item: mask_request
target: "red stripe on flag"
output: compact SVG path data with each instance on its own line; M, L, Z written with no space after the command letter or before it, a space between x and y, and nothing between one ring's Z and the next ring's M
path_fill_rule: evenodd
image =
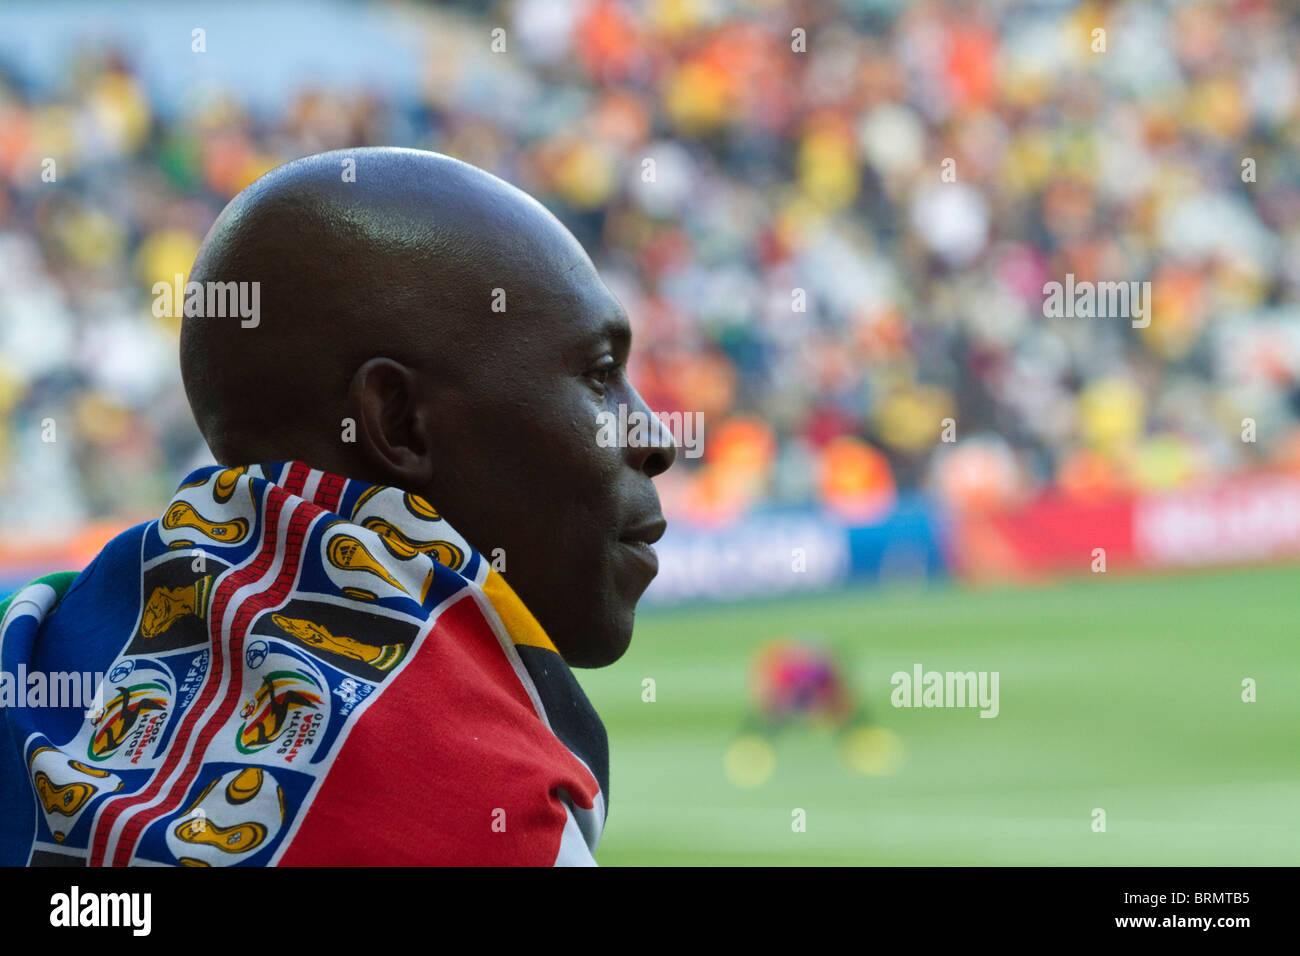
M315 503L328 511L333 512L337 510L343 491L348 479L332 474L326 473L321 482L318 491L314 498Z
M234 713L245 690L237 676L230 681L217 713L201 730L189 762L164 799L154 807L144 810L126 823L114 857L114 865L124 866L129 864L136 843L146 827L155 820L178 807L200 769L207 747ZM259 612L281 605L289 593L297 574L307 529L320 509L307 505L298 509L292 516L286 537L285 556L280 572L269 590L255 594L239 606L231 632L229 655L225 658L237 674L242 673L243 647L248 628Z
M264 529L260 549L256 558L248 565L227 575L215 589L209 614L209 641L212 659L207 676L198 696L185 714L163 762L142 791L107 803L101 812L92 832L90 866L103 866L113 825L127 811L154 798L179 762L196 723L215 695L224 666L224 647L220 638L225 611L233 594L248 584L261 578L272 564L281 511L288 497L280 488L271 485L261 520ZM306 472L306 466L294 466Z
M281 485L290 495L301 496L310 475L311 469L299 462L292 462L288 475Z

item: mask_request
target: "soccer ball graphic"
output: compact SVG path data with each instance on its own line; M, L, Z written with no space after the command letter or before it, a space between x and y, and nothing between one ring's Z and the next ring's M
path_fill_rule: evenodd
M284 822L284 792L270 772L258 767L248 767L224 774L211 781L189 808L167 824L166 839L169 848L183 866L228 866L250 860L273 841Z

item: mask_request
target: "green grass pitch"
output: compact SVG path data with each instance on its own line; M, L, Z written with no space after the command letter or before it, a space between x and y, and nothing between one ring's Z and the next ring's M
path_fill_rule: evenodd
M603 865L658 864L1293 865L1300 863L1300 622L1296 567L1271 567L1160 577L1093 576L1027 589L968 590L949 583L928 588L855 591L717 606L642 611L630 651L612 668L577 673L610 732L611 811L597 859ZM830 731L808 725L775 737L775 770L760 787L739 788L724 773L724 756L748 713L748 668L754 650L768 638L816 637L839 652L873 722L898 735L904 756L892 775L857 775L838 760ZM890 705L890 675L920 662L929 671L999 671L1000 715L981 719L976 709L896 709ZM1256 680L1256 702L1242 702L1244 678ZM1093 832L1094 808L1106 811L1106 832ZM642 701L643 679L655 680L655 702ZM806 831L791 828L795 808L806 811Z

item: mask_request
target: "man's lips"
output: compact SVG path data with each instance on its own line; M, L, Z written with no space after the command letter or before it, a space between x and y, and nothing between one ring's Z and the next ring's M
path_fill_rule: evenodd
M665 532L667 525L666 521L661 515L644 522L625 532L619 537L623 543L652 545L660 539Z
M659 565L657 553L652 545L664 535L667 524L663 516L658 516L652 520L645 522L626 532L620 536L620 543L629 550L648 571L651 577L657 574Z

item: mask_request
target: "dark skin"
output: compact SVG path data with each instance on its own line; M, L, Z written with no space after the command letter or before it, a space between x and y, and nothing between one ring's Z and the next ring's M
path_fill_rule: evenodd
M657 423L625 373L632 338L624 310L604 285L582 247L550 213L521 191L473 167L434 153L392 149L358 149L312 156L272 171L231 202L206 238L190 277L194 281L259 281L261 294L259 322L246 329L238 318L186 317L181 334L181 369L195 418L219 464L296 459L337 474L395 486L426 498L482 554L504 549L507 579L572 667L602 667L619 659L630 642L636 603L658 569L651 545L666 527L652 479L672 465L677 451L665 429L654 429L649 444L600 447L597 413L641 412ZM343 180L344 159L355 161L356 182ZM355 441L344 441L346 419L355 421Z

